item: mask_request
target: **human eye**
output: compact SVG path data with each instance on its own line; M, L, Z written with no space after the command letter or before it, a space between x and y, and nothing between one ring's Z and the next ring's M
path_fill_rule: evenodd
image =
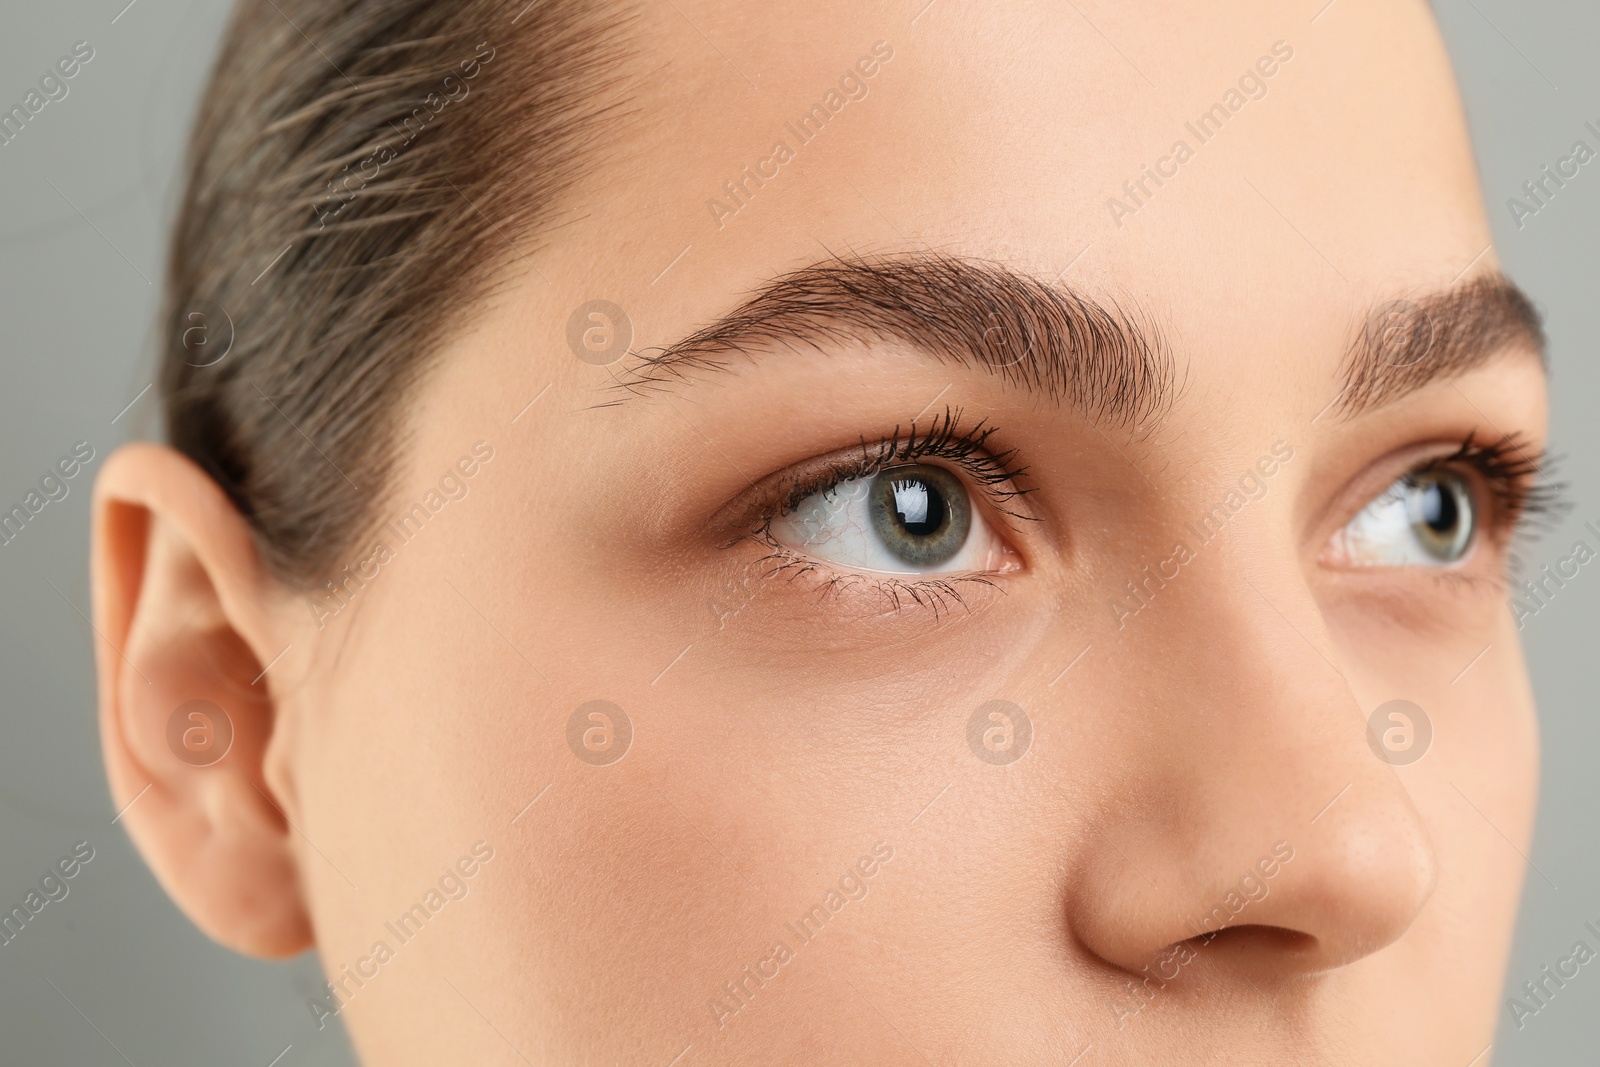
M999 573L1015 568L1014 553L983 518L980 506L955 472L927 462L888 466L871 475L844 479L803 499L792 511L774 517L768 531L774 542L791 551L803 552L825 562L863 571L900 574Z
M767 545L771 573L823 575L833 586L866 582L921 603L941 599L952 592L956 581L1021 571L1023 561L1004 533L1008 521L1027 518L1016 505L1024 492L1015 483L1024 471L1013 464L1014 453L986 447L996 428L981 422L964 427L959 411L947 411L926 429L916 427L832 456L820 458L778 478L752 535Z
M1522 517L1555 508L1555 486L1535 486L1545 456L1529 451L1517 437L1510 436L1488 444L1479 444L1470 437L1452 454L1428 460L1394 480L1331 537L1324 560L1342 567L1454 567L1465 563L1481 543L1504 544Z

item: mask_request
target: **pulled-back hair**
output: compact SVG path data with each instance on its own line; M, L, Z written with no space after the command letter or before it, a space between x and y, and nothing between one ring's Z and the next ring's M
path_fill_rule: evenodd
M301 586L313 583L368 526L389 484L407 398L445 334L483 297L507 263L534 249L590 151L625 49L621 23L584 0L239 0L195 122L166 281L161 382L168 441L214 476L249 522L267 566L278 579ZM224 358L218 352L223 315L233 323L233 341ZM199 322L213 333L210 350L192 345Z

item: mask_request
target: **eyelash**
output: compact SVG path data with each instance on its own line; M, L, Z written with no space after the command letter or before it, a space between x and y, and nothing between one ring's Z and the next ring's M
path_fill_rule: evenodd
M1497 543L1504 544L1530 519L1540 526L1549 525L1565 511L1564 484L1548 481L1557 462L1543 450L1530 451L1525 437L1519 433L1512 433L1481 444L1473 433L1468 435L1454 453L1430 460L1407 472L1410 477L1442 469L1465 470L1475 474L1488 493L1493 506L1486 531Z
M1565 496L1567 484L1550 480L1561 460L1544 450L1530 450L1526 436L1514 432L1482 444L1470 433L1455 452L1421 464L1409 473L1413 475L1444 468L1475 474L1492 505L1482 533L1503 555L1503 561L1489 573L1469 569L1437 568L1426 573L1434 582L1474 592L1483 588L1504 591L1525 568L1523 533L1535 540L1532 530L1547 531L1571 508Z
M1017 449L987 452L987 440L999 429L983 419L967 429L961 426L962 409L946 409L921 433L913 421L902 436L899 426L889 436L871 444L863 437L858 455L791 485L778 507L763 518L766 524L779 515L791 513L806 497L848 480L872 476L885 468L930 459L941 459L964 470L999 510L1020 521L1026 517L1006 507L1007 502L1033 491L1014 487L1014 482L1028 471L1026 467L1014 466Z
M756 564L772 564L763 577L798 579L809 574L826 575L823 593L836 594L867 582L897 612L905 599L938 614L952 604L966 605L959 586L970 582L994 588L995 583L984 575L942 576L913 580L835 572L782 546L770 533L773 520L796 509L806 498L850 480L872 476L887 467L937 458L963 470L996 511L1020 522L1033 519L1009 507L1011 502L1035 490L1016 485L1029 468L1016 465L1017 449L989 452L985 445L998 428L983 420L964 428L961 408L947 408L921 431L914 420L902 433L900 427L874 443L862 438L859 453L795 481L765 510L753 530L735 540L755 539L769 550ZM1409 470L1410 477L1442 469L1471 472L1486 490L1493 505L1485 532L1502 547L1531 519L1539 526L1551 525L1568 507L1563 496L1565 484L1548 481L1557 461L1544 450L1529 452L1526 438L1516 432L1482 443L1473 432L1452 453L1431 459Z
M1034 490L1016 485L1029 468L1015 464L1017 449L989 451L986 443L999 429L983 418L971 426L962 425L962 408L946 408L921 431L915 421L874 443L863 438L858 452L789 485L765 512L749 535L770 550L757 564L772 564L765 577L788 576L792 581L810 573L827 575L826 593L841 593L864 582L885 598L893 610L900 611L903 599L933 611L936 617L951 604L966 605L959 586L972 583L992 587L996 584L985 575L944 575L916 580L835 572L782 546L770 533L773 520L794 511L806 498L850 480L872 476L888 467L934 459L942 460L964 472L995 511L1020 522L1033 519L1013 508L1010 503Z

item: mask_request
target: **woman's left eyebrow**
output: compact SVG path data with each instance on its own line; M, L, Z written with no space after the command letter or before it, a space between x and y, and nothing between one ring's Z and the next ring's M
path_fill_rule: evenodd
M1491 272L1465 284L1437 290L1412 298L1391 300L1372 309L1350 343L1342 368L1344 387L1337 402L1339 415L1346 419L1397 400L1433 382L1455 378L1495 358L1530 357L1545 365L1546 342L1540 315L1526 294L1499 272Z
M676 343L642 353L642 360L617 380L611 405L731 368L737 360L753 361L762 350L786 346L822 347L837 344L895 340L944 362L981 370L1071 406L1096 424L1138 426L1161 416L1177 392L1174 360L1151 318L1103 303L1059 285L985 260L921 253L873 258L833 258L783 275L762 287L725 316Z

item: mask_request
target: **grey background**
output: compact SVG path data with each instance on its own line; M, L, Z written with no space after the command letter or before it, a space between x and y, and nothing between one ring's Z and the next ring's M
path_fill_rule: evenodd
M222 26L226 5L216 0L99 0L25 4L0 1L0 104L8 108L76 41L88 39L97 55L0 155L0 505L10 507L79 439L91 442L97 459L0 554L0 903L8 910L80 839L92 843L96 856L72 882L68 898L48 906L0 956L0 1059L9 1064L268 1064L282 1053L282 1067L352 1063L342 1032L317 1031L305 1003L320 975L309 956L281 965L245 960L208 942L169 903L117 825L102 773L96 730L87 589L87 505L90 480L114 445L153 432L154 390L117 417L151 380L154 316L180 149ZM1553 530L1522 549L1531 571L1566 554L1587 519L1600 524L1600 474L1596 460L1600 311L1593 284L1600 237L1600 160L1588 166L1539 214L1516 227L1505 201L1581 137L1600 147L1582 123L1600 124L1600 5L1563 0L1440 0L1436 6L1462 85L1501 258L1547 313L1554 365L1554 443L1575 509ZM1600 863L1592 821L1600 795L1600 726L1593 685L1600 600L1600 566L1590 566L1530 621L1524 634L1542 716L1545 755L1540 817L1506 995L1570 950L1588 919L1600 926ZM1600 970L1589 966L1519 1031L1504 1008L1492 1058L1498 1066L1593 1063L1600 1034ZM1320 1L1292 5L1316 15Z

